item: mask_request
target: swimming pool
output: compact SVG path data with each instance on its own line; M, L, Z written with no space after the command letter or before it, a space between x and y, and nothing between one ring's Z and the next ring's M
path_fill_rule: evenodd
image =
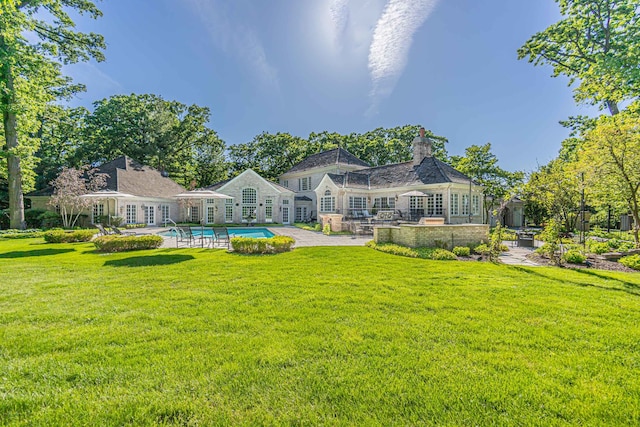
M266 228L254 227L240 228L242 227L231 227L227 229L230 237L240 237L263 238L269 238L274 236L275 234L270 231ZM192 227L191 229L194 236L201 236L203 231L201 227ZM171 230L157 234L167 237L175 237L175 231ZM212 228L204 228L204 237L211 237L213 233Z

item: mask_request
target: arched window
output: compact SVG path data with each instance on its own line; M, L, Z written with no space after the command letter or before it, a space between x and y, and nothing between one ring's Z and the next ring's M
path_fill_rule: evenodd
M252 222L256 220L257 210L257 193L256 189L252 188L244 188L242 191L242 220L248 222Z
M320 211L323 212L335 212L335 197L332 196L332 192L328 189L324 192L324 196L320 199Z

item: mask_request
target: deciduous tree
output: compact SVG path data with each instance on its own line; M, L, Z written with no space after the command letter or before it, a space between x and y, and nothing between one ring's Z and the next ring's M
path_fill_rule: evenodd
M64 168L57 178L51 182L54 191L49 204L60 209L60 214L65 228L73 228L82 212L91 207L93 202L90 198L84 198L80 196L100 190L106 186L107 175L88 168L87 166L80 168Z
M497 207L504 207L505 203L515 192L516 188L523 183L524 173L519 171L513 172L506 171L498 166L498 160L495 154L491 153L491 143L480 146L473 145L465 149L465 156L451 156L450 162L454 168L471 178L476 182L484 187L484 193L485 221L488 221L490 213Z
M121 155L126 155L157 169L168 172L171 177L179 183L186 186L195 180L197 186L205 186L226 177L224 165L224 143L213 130L207 127L210 115L210 109L194 105L188 106L176 101L168 101L159 96L151 94L117 95L94 103L94 110L87 118L85 142L78 147L74 164L92 164L103 163ZM214 162L209 165L200 164L201 161Z
M557 0L563 19L531 37L518 51L519 59L526 58L536 65L547 64L553 66L553 76L566 75L570 83L579 82L574 92L576 101L584 101L605 106L613 116L619 112L618 104L623 100L637 98L640 94L640 36L640 11L637 0Z
M3 117L2 124L5 143L2 148L2 157L6 163L11 227L22 228L24 224L23 187L23 175L35 165L29 164L36 149L37 139L28 137L37 132L37 116L46 104L78 87L69 88L70 80L62 76L61 65L92 59L103 60L104 41L100 35L75 31L75 25L68 11L72 11L95 18L102 14L91 0L5 0L0 3L0 108Z
M590 196L590 203L600 207L622 201L634 218L634 237L636 246L640 246L639 236L640 226L640 114L633 108L614 117L602 117L594 129L587 133L578 155L578 169L585 172L588 192Z

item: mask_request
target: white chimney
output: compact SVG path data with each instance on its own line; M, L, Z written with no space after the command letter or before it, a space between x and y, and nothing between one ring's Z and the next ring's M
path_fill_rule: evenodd
M425 130L422 126L420 129L419 137L414 138L412 143L413 151L413 165L416 166L420 165L424 158L432 156L432 143L429 138L425 137Z

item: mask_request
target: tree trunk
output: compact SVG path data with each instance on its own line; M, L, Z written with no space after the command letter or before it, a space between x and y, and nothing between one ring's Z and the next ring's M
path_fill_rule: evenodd
M5 64L3 79L6 85L7 91L6 99L4 100L5 108L3 115L3 121L6 145L8 153L7 159L8 173L8 188L9 202L10 228L20 229L24 229L24 205L22 189L22 176L20 162L20 158L15 154L14 150L18 147L17 124L17 118L13 108L13 100L14 89L12 71L9 64Z
M605 101L605 104L609 110L611 115L613 116L619 114L619 111L617 103L613 101L607 101L609 100Z

